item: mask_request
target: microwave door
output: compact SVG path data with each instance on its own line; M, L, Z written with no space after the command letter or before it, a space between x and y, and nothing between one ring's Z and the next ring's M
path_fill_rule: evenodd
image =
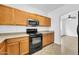
M38 21L29 21L29 25L32 26L38 26L39 25Z

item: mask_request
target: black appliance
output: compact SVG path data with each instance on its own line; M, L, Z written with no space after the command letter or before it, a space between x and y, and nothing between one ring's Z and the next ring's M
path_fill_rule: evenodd
M39 21L38 20L28 19L28 22L29 26L39 26Z
M77 28L78 40L78 56L79 54L79 10L78 13L78 24Z
M31 54L41 49L42 49L42 34L37 32L37 29L27 29L27 33L29 34L29 54Z

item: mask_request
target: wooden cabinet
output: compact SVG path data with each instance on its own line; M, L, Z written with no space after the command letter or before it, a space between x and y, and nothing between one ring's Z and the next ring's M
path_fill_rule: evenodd
M54 33L48 33L48 44L52 43L53 41L54 43Z
M51 26L51 19L47 17L45 17L45 21L46 20L45 22L46 26L49 26L47 27Z
M7 54L10 55L23 55L29 53L29 38L27 37L18 37L16 38L12 38L7 40Z
M43 44L42 42L43 46L49 45L48 44L48 35L47 34L43 34L43 42L42 40Z
M39 22L39 26L49 26L47 27L51 26L51 22L50 18L36 14L22 11L14 8L9 7L2 5L0 5L0 25L12 25L23 26L27 26L28 25L28 21L26 20L31 19L40 21Z
M39 26L43 26L47 27L51 26L51 19L43 16L37 16L37 17L39 21Z
M54 42L54 33L43 33L43 42L42 40L43 46L45 46L53 42Z
M9 40L8 38L6 42L7 46L7 54L10 55L19 55L20 53L20 49L19 51L20 48L19 43L20 39L16 38L10 38Z
M28 13L14 8L9 7L2 5L0 5L0 25L16 25L21 26L25 26L29 23L26 22L28 17Z
M1 5L0 6L0 25L7 25L12 24L13 15L12 12L13 14L13 9L12 8Z
M39 21L39 26L46 26L45 22L45 18L41 16L37 16L37 17Z
M19 48L19 42L11 42L13 43L8 43L7 46L7 54L10 55L19 55L19 50L20 46Z
M26 38L20 41L20 54L23 55L29 53L29 42L28 38Z
M5 42L1 42L3 43L0 43L0 55L5 55L6 53L6 49Z
M17 9L14 9L14 18L13 18L16 25L21 25L25 26L28 25L27 21L28 17L28 13L25 12Z
M29 19L37 20L37 15L35 14L29 13Z

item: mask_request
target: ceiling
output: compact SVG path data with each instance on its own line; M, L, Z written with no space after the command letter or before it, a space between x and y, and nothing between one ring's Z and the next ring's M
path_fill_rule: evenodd
M58 8L62 7L64 4L29 4L27 5L40 10L47 13L53 11Z
M28 10L32 11L36 12L35 11L38 12L36 10L34 11L34 9L36 9L43 12L47 14L48 13L57 9L65 5L63 4L7 4L5 5L9 6L21 9L25 10L29 9Z

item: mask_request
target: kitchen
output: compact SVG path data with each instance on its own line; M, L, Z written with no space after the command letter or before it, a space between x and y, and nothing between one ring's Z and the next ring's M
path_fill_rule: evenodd
M57 11L55 9L62 8L64 6L63 4L60 4L60 5L54 5L52 4L52 5L46 5L44 6L42 5L43 7L47 7L50 8L50 10L46 11L48 13L48 11L53 10L51 9L53 7L53 8L55 11L53 13L50 12L50 14L49 15L46 15L47 14L40 11L40 9L39 10L37 10L31 7L28 7L33 5L33 7L37 7L38 9L39 7L42 8L40 7L41 5L40 6L38 5L38 6L32 4L32 5L27 5L27 4L23 5L22 4L5 4L5 5L0 5L0 12L1 14L0 14L0 53L1 55L31 55L32 54L33 55L33 54L36 54L37 55L38 53L41 55L41 53L43 52L44 53L45 51L43 51L41 53L39 53L41 50L44 50L44 48L47 48L48 47L49 49L47 49L48 52L47 54L49 55L49 54L53 54L51 53L52 51L55 51L53 52L54 54L56 53L57 54L61 55L61 46L63 46L63 45L61 45L61 39L60 39L61 37L60 37L60 33L59 33L60 32L60 25L59 24L60 22L58 22L59 20L57 20L59 18L59 14L56 14L57 12L61 13L61 12ZM77 54L77 53L73 53L73 54ZM45 9L42 10L45 11ZM51 45L52 47L49 47ZM59 9L60 11L61 9ZM52 16L52 14L54 15ZM52 17L50 17L51 15ZM53 21L52 19L54 19ZM53 46L54 48L52 48ZM51 6L51 7L48 7ZM35 11L38 11L38 12ZM51 51L50 48L51 48ZM25 7L27 7L25 8ZM33 11L33 10L35 10ZM40 12L38 13L38 12ZM54 49L52 50L52 49ZM49 52L50 51L50 53ZM38 7L39 6L39 7ZM68 13L68 12L67 12ZM43 13L43 14L42 13ZM63 19L63 18L62 18ZM55 52L55 53L54 52Z

